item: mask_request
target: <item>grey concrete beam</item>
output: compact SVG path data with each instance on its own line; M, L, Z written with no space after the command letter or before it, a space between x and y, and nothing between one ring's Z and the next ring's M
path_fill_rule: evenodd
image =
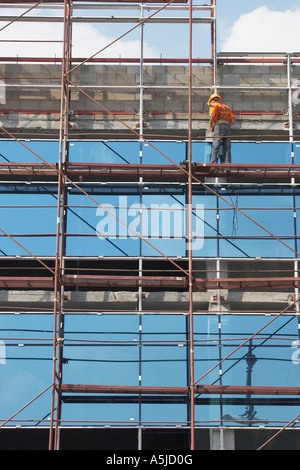
M233 314L237 312L247 312L247 314L257 314L267 312L275 314L287 307L293 293L281 292L237 292L220 291L221 299L221 314ZM137 293L126 291L64 291L64 307L67 313L69 309L101 311L135 311L137 307ZM19 309L53 309L53 292L40 290L30 291L6 290L0 292L1 311L9 310L14 308ZM143 310L160 313L164 312L187 313L189 308L189 297L187 292L176 292L166 291L162 292L143 292ZM215 298L218 291L211 291L207 292L195 292L193 296L193 303L194 311L209 312L213 313L217 311Z

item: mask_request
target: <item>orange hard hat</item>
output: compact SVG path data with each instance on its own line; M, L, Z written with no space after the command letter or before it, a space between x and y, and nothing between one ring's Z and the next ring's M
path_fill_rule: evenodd
M209 98L207 104L210 105L211 100L216 99L214 98L218 98L221 102L221 98L220 95L219 95L215 93L216 94L212 94Z

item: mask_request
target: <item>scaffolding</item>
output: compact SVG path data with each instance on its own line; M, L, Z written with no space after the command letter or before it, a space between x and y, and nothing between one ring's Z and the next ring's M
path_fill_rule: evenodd
M52 205L30 204L31 209L51 207L56 213L56 225L51 233L12 233L3 225L0 229L2 239L7 239L25 255L8 254L2 246L0 286L2 292L20 291L20 298L0 302L0 313L4 316L18 313L35 316L39 312L53 318L53 338L0 338L7 344L17 341L43 343L52 347L52 375L48 386L12 415L1 419L0 427L5 428L25 409L47 392L51 392L50 414L47 419L36 420L49 428L49 450L60 449L60 434L65 425L81 425L80 419L64 422L61 409L69 404L138 404L138 418L136 422L110 419L84 421L84 426L134 425L138 431L138 449L143 450L143 430L159 426L182 427L189 430L189 449L197 450L196 433L199 429L214 427L220 432L220 447L224 446L223 431L234 427L237 423L251 427L264 421L255 418L254 405L276 404L298 406L299 385L252 385L250 378L255 361L253 341L267 342L280 341L288 347L299 338L299 285L297 213L300 165L296 163L296 152L298 116L292 99L299 86L293 79L293 67L300 63L300 55L296 53L260 54L219 54L216 43L216 0L207 5L195 5L174 0L161 4L150 1L142 5L134 2L53 2L45 0L41 2L0 2L3 8L21 7L26 11L20 16L1 16L9 25L19 21L59 23L63 25L62 57L0 57L1 64L34 66L43 64L61 71L59 76L32 76L1 74L8 92L33 89L40 93L51 90L56 93L55 104L50 103L46 109L26 103L11 107L8 99L0 111L3 121L0 127L2 139L15 144L30 157L24 162L3 155L0 164L0 191L7 194L51 194L57 201ZM138 338L134 340L138 350L138 385L74 382L64 383L64 370L67 363L63 351L69 346L131 345L132 340L71 339L65 331L65 319L70 315L82 317L104 315L111 319L111 334L114 318L119 315L138 317ZM285 109L235 110L236 118L243 122L265 118L268 125L258 130L241 128L232 135L233 142L255 143L265 142L288 146L288 162L216 164L195 162L193 145L199 143L206 145L212 138L202 129L208 112L195 106L195 97L204 97L212 92L245 96L254 94L286 97ZM106 233L104 239L119 251L119 256L100 254L71 256L66 253L67 240L80 238L86 242L102 233L69 232L68 215L80 208L80 218L88 225L84 215L89 209L97 208L108 214L137 242L138 255L123 254L122 234ZM142 232L146 198L164 195L179 197L186 233L170 236L184 242L184 255L174 256ZM142 371L144 345L183 347L186 386L144 384ZM144 58L144 25L159 24L184 24L188 29L188 58ZM132 27L89 57L79 58L72 55L72 27L80 23L133 23ZM136 142L137 162L110 163L69 160L70 146L77 141L96 142L100 140L105 144L116 141L121 143ZM286 82L274 85L237 85L220 80L219 68L231 65L249 67L263 65L278 66L286 71ZM79 80L81 68L101 64L110 67L124 64L137 65L138 84L101 83L92 80L82 85ZM183 317L185 326L184 338L147 340L143 328L144 318L163 315ZM236 240L275 242L283 249L284 255L267 257L247 253L247 249L238 247L239 257L223 256L221 248L223 241L237 248ZM183 84L145 84L144 72L147 63L159 67L181 64L187 71ZM101 195L137 197L140 231L101 202ZM142 418L142 404L185 404L187 419L149 421ZM203 207L204 214L211 212L216 220L215 234L194 233L195 199L204 195L214 196L217 207ZM248 353L242 357L247 361L249 377L245 385L226 384L223 380L225 362L250 345ZM140 58L100 57L102 52L135 30L140 32ZM280 211L291 214L293 233L277 233L248 214L252 211ZM145 108L145 93L166 91L183 94L186 107L178 111L165 109ZM254 325L253 334L226 336L221 330L223 315L252 316L264 320ZM244 218L259 231L254 235L221 234L220 216L229 212ZM243 207L231 199L236 196L289 196L293 203L287 207ZM193 27L199 24L209 26L211 57L199 58L193 57ZM108 108L103 95L116 91L135 92L139 110ZM201 374L195 374L195 349L217 346L217 359ZM205 315L213 316L217 323L216 335L199 339L194 326L195 320ZM221 410L220 420L199 420L195 415L195 408L213 400L214 395ZM54 240L55 256L37 255L21 238L32 238L36 247L42 238ZM30 142L57 142L58 159L53 162L42 156ZM298 426L298 416L273 423L273 435L258 448L263 448L288 428ZM193 243L215 240L218 248L204 257L194 256ZM296 320L296 328L292 335L280 337L275 324L279 318ZM171 157L161 145L164 141L184 144L183 160ZM222 414L224 403L243 404L247 410L245 416L234 417ZM163 120L179 120L179 125L170 129L166 124L160 129L149 126L149 116ZM205 64L210 75L207 83L195 84L195 68ZM96 303L77 300L70 303L69 292L98 295ZM25 292L47 291L47 301L24 301ZM161 163L144 162L145 145L159 156ZM42 12L49 8L62 11L60 16L27 15L34 9ZM5 202L1 207L11 212L26 206ZM83 110L72 101L74 94L87 102ZM90 123L96 118L102 123L107 120L109 125L100 129ZM85 204L74 204L71 194L84 197ZM119 11L138 11L137 16L119 16ZM214 383L205 383L210 372L216 372ZM156 292L162 294L157 302L150 295ZM117 15L105 16L107 10L115 10ZM44 118L54 123L53 127L46 126ZM169 241L170 235L163 235L158 238ZM150 256L144 254L143 245L149 249ZM94 16L86 16L82 11L94 12Z

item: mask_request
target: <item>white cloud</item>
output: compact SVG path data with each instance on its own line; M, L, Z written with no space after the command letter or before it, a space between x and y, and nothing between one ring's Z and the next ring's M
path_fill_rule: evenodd
M0 31L0 40L6 40L2 43L0 56L5 57L13 56L26 57L62 57L62 42L40 42L43 41L62 41L63 27L62 23L52 22L24 22L20 21L13 23L6 28ZM73 26L72 51L73 57L87 58L93 55L120 36L119 32L113 33L111 37L102 33L99 27L86 23L75 23ZM140 57L140 41L130 38L133 34L129 34L106 49L95 57ZM153 57L157 56L157 51L149 45L144 44L144 55ZM21 12L15 10L4 13L7 15L18 16ZM7 22L0 22L0 29L7 24ZM30 40L35 42L25 42ZM23 42L16 41L21 39Z
M79 57L90 56L97 52L119 37L118 32L114 37L109 37L98 31L96 27L83 23L85 24L77 24L73 25L73 57ZM130 32L128 37L118 41L108 47L96 57L133 57L140 57L140 40L130 40ZM144 44L144 52L145 56L152 57L157 56L157 51L153 48L146 44Z
M241 15L233 25L229 35L222 45L222 51L227 52L298 52L300 49L300 7L293 10L287 10L283 12L271 10L267 6L262 6L248 13Z

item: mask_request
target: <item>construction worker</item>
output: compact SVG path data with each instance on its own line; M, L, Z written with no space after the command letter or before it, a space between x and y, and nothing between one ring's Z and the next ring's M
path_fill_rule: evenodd
M209 124L210 130L214 132L214 135L211 154L210 163L217 163L218 157L218 152L222 143L223 145L223 154L220 159L222 163L231 163L231 127L235 121L234 116L231 110L228 106L221 104L221 99L220 95L216 94L212 94L209 98L207 105L210 107L209 114L210 119Z

